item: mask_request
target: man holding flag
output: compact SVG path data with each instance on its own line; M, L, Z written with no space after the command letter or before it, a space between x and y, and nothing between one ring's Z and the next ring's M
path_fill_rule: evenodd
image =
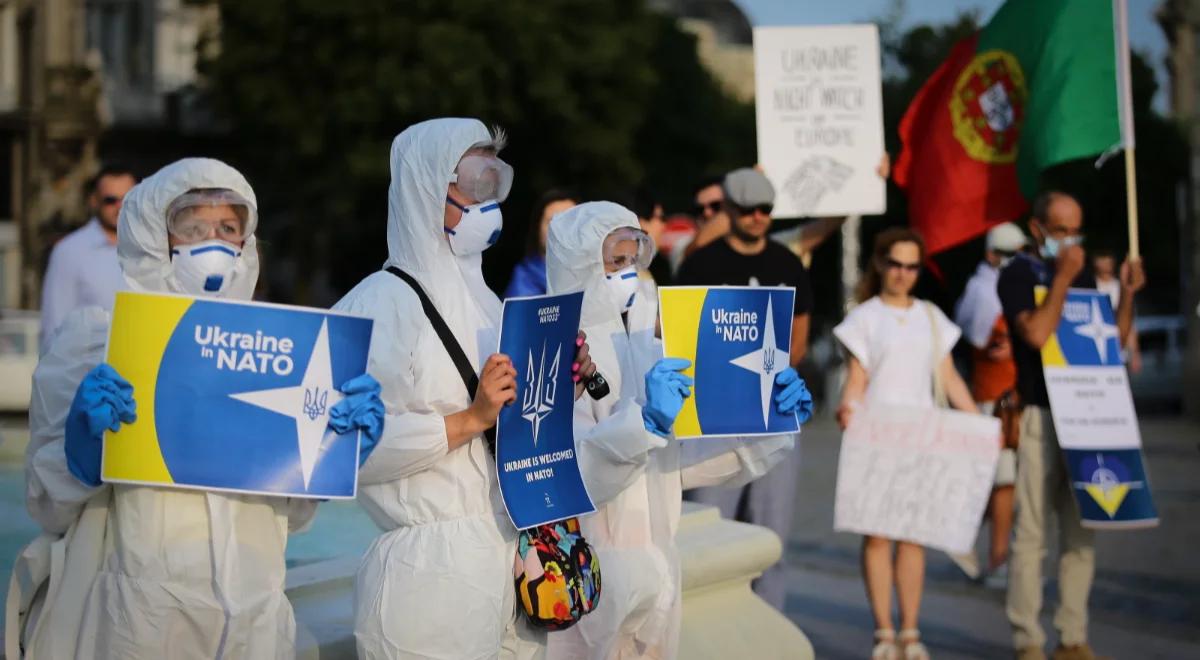
M1012 330L1012 350L1017 369L1017 389L1024 407L1021 419L1016 486L1016 538L1012 544L1006 609L1014 634L1014 643L1020 660L1044 660L1043 646L1046 638L1039 621L1042 602L1042 561L1046 553L1046 514L1055 511L1060 529L1060 552L1058 580L1059 606L1053 621L1061 640L1053 658L1089 660L1095 657L1087 643L1087 602L1094 572L1094 532L1083 527L1054 428L1042 364L1041 348L1058 327L1069 288L1095 288L1095 276L1084 270L1086 261L1082 243L1083 212L1077 201L1069 194L1050 190L1036 197L1028 227L1037 244L1038 255L1020 253L1002 270L997 286L1006 322ZM1145 285L1141 260L1124 263L1120 273L1121 303L1115 313L1120 338L1128 337L1133 315L1132 296ZM1040 287L1047 291L1040 301L1034 291Z

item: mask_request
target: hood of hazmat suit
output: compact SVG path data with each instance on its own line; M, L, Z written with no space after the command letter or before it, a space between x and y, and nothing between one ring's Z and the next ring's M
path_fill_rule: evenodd
M367 371L381 383L386 415L381 439L359 473L359 501L384 533L372 544L363 560L356 582L355 631L360 658L492 658L501 648L524 649L517 656L540 653L545 638L517 622L512 577L516 533L506 516L496 482L494 462L481 435L449 453L444 418L467 408L471 401L459 374L409 285L384 270L368 276L335 305L335 309L375 319ZM388 265L398 267L416 279L432 301L477 370L497 347L500 301L483 282L480 254L462 257L452 253L443 229L447 190L459 160L472 148L492 145L495 136L478 120L445 118L413 125L396 137L391 145L387 227Z
M599 553L604 579L603 604L572 628L549 635L548 658L673 658L677 653L681 608L679 559L674 540L681 515L681 489L701 485L740 485L763 474L793 448L792 436L773 436L752 441L728 440L702 452L681 452L677 439L665 440L645 429L641 412L645 399L645 375L663 355L662 344L655 336L658 313L657 291L651 281L643 281L631 307L622 319L623 302L613 299L613 288L606 284L602 253L604 238L620 227L639 228L636 216L622 206L607 202L588 202L556 215L550 224L547 243L548 286L550 293L584 290L582 329L587 333L591 357L610 385L611 394L598 402L586 396L576 401L574 429L579 446L596 442L632 453L637 445L651 454L644 468L635 463L625 472L608 471L614 478L609 487L618 491L592 515L580 520L584 535ZM637 443L618 444L614 438L637 438Z
M54 562L60 587L48 597L26 647L29 657L145 658L170 657L293 658L295 622L284 592L287 532L306 525L315 511L315 501L122 485L85 486L68 471L64 450L65 417L83 375L103 360L110 315L97 308L84 308L70 315L44 352L35 371L30 412L31 438L26 457L27 505L32 516L65 550L65 562ZM229 189L255 205L254 193L241 173L217 160L190 158L168 165L133 188L125 198L118 225L118 258L129 287L137 291L188 293L174 277L169 255L166 211L172 200L197 187ZM249 235L224 296L233 299L250 299L259 273L254 235ZM154 405L146 394L133 392L142 412Z

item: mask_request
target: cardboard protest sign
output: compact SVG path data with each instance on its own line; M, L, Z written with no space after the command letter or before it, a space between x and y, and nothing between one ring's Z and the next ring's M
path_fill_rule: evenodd
M748 436L797 432L799 427L796 415L778 413L773 396L780 390L774 381L779 372L788 368L795 290L789 287L723 287L664 287L659 289L664 351L666 356L689 359L693 365L684 373L694 378L693 395L686 400L674 426L675 435L680 438L735 435Z
M875 25L844 25L797 27L759 27L754 30L758 159L777 192L773 213L775 217L809 217L883 213L886 208L885 181L875 172L885 151L882 112L879 39Z
M835 530L907 541L953 553L969 552L973 547L992 486L1000 448L1000 422L995 418L943 409L877 405L858 409L842 438L835 499Z
M496 461L499 484L507 512L514 525L522 529L592 512L595 508L586 490L576 457L573 431L574 385L572 375L583 293L505 299L503 310L499 352L510 356L518 373L517 402L502 409L497 426Z
M102 480L113 482L308 498L352 498L357 491L358 432L338 435L327 428L330 409L343 398L337 387L365 372L372 327L369 319L307 308L161 294L119 292L115 300L106 361L133 385L138 419L115 432L106 432L102 458Z

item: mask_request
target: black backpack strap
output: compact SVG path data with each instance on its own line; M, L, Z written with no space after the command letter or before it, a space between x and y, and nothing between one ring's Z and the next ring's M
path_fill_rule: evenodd
M471 398L475 398L479 384L479 379L466 353L426 293L414 277L392 265L385 270L399 278L409 285L418 297L424 312L456 367ZM483 432L488 445L494 457L495 451L495 426Z

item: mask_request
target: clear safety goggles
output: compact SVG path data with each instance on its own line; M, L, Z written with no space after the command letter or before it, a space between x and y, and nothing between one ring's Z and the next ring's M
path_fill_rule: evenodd
M619 227L608 234L603 243L602 250L602 258L607 269L615 271L635 266L640 270L646 270L654 256L655 250L654 243L645 231L631 227Z
M257 214L254 205L234 191L226 189L202 189L187 192L174 200L167 209L167 228L169 233L185 244L198 242L215 238L231 243L238 244L254 233L257 222ZM201 208L215 208L228 206L232 213L207 214L201 212Z
M513 168L507 163L495 156L490 155L470 154L461 159L455 171L451 176L450 181L457 184L458 190L476 203L493 200L503 202L509 194L513 178Z

